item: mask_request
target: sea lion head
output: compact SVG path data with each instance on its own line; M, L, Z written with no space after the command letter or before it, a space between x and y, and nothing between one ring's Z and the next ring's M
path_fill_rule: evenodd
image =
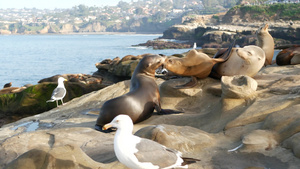
M164 64L166 57L164 56L152 54L147 54L142 58L137 66L138 69L136 69L137 71L148 74L153 75L155 74L155 70Z
M251 64L251 60L254 60L252 59L257 58L259 61L265 59L265 55L263 50L260 47L252 45L248 45L250 46L246 46L243 48L237 48L236 51L237 55L244 60L247 64Z
M265 33L269 33L268 32L269 25L267 24L265 24L265 25L259 28L256 33L258 34L256 35L261 35Z
M165 61L164 66L166 69L170 71L176 73L180 73L177 71L180 71L182 66L183 66L182 59L177 57L168 57Z

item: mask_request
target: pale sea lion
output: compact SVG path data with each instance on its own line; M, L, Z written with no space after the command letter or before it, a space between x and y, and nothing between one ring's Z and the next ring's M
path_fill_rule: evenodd
M197 78L201 79L207 77L211 72L212 68L216 63L220 63L226 61L228 58L231 52L231 50L234 45L235 40L227 50L222 50L223 52L221 55L218 51L215 56L219 56L218 57L212 58L210 57L206 54L193 49L188 52L187 55L182 58L175 57L171 57L167 58L164 65L166 69L178 75L185 76L192 76L192 77L191 81L185 84L180 86L176 86L176 88L189 88L195 86L197 83Z
M95 129L102 131L102 126L112 121L117 115L124 114L128 115L132 119L133 123L137 123L147 119L153 114L154 108L158 113L162 112L160 101L160 96L158 87L155 81L155 70L163 64L166 58L159 55L154 55L150 54L143 57L140 61L135 69L130 82L130 91L124 95L112 99L105 102L101 108L98 118L96 122Z
M278 53L276 57L276 64L279 65L291 65L300 64L300 45L286 45L284 46L280 46L275 48L278 49L284 49Z
M268 29L269 25L267 24L263 25L265 26L259 28L256 33L257 35L258 42L258 46L262 48L265 53L266 58L265 63L265 65L269 65L272 64L272 61L274 53L274 42L273 37L269 34Z
M251 77L255 76L258 72L263 66L265 62L265 53L260 47L252 45L248 45L250 46L246 46L243 48L236 48L232 49L232 52L229 58L226 62L216 64L213 68L213 72L219 75L219 77L224 76L243 75L247 75Z

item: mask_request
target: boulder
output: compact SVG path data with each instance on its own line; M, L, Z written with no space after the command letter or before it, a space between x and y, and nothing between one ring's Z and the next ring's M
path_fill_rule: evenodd
M154 126L149 126L141 129L136 132L135 135L155 141L170 148L178 150L182 152L188 152L200 150L204 149L206 147L212 146L215 144L215 140L214 136L198 129L187 126L185 127L181 126L167 125L158 125Z
M64 102L67 102L71 100L76 97L78 97L90 92L101 89L107 86L106 84L101 84L103 78L89 75L76 75L58 75L48 78L40 80L39 84L27 87L16 88L14 87L6 88L1 90L0 101L0 118L1 116L0 126L10 122L15 121L22 118L40 113L51 109L56 107L56 103L47 103L45 102L51 98L52 92L57 86L57 80L59 76L62 76L70 80L69 82L65 82L67 93L64 99Z
M292 149L293 152L296 157L300 158L300 143L299 145L300 139L300 133L298 133L296 134L291 137L287 139L283 142L283 147L290 149Z
M242 140L242 142L245 146L248 152L249 151L260 151L269 150L275 148L278 144L278 134L275 132L264 130L255 130L250 133L244 136Z
M242 99L247 99L253 97L255 97L256 91L258 85L256 81L252 78L248 76L240 75L238 76L222 76L221 80L222 92L222 96L223 98Z

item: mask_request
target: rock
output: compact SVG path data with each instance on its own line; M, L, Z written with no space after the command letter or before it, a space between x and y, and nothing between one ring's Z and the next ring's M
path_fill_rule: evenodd
M53 168L54 165L56 169L57 168L64 168L68 169L79 168L101 168L102 166L101 164L96 162L89 157L78 147L70 145L65 145L60 147L56 147L50 150L46 148L43 148L33 149L25 153L20 156L6 167L4 168L9 169L14 169L19 168L17 169L39 168Z
M222 92L222 96L223 98L242 99L247 99L253 97L255 97L257 86L258 85L256 81L252 78L248 76L241 75L239 76L222 76L221 80Z
M65 83L65 85L67 92L64 102L68 102L74 98L93 91L101 89L107 86L107 85L101 83L102 78L89 75L72 75L58 75L48 78L42 79L39 84L28 87L23 87L19 88L13 87L7 88L0 90L1 95L0 96L0 116L3 121L0 121L0 126L10 122L18 120L22 118L40 113L51 109L55 107L56 103L46 103L46 101L50 99L52 92L57 85L57 78L60 76L66 77L70 81ZM76 79L78 80L71 80Z
M75 26L71 24L65 24L65 26L64 24L59 32L60 33L69 33L78 32L78 27Z
M49 30L50 26L47 26L43 28L43 29L37 32L40 34L45 34L49 32Z
M300 132L300 112L293 110L299 110L300 106L300 105L290 105L285 108L274 112L267 117L264 123L262 128L265 129L271 130L279 133L280 138L279 139L280 142L290 137L299 132ZM277 104L281 104L283 103L279 103ZM300 98L296 99L299 100L299 99Z
M263 68L254 78L257 82L256 97L252 100L225 98L232 101L243 100L240 105L224 110L221 84L220 80L208 77L200 80L193 89L175 90L171 87L189 79L181 78L166 80L157 77L156 81L160 89L161 103L162 109L172 109L181 111L184 113L176 114L158 115L156 111L149 119L134 125L134 133L144 137L153 139L175 149L182 150L184 157L196 158L202 160L188 166L192 168L245 168L249 167L276 168L298 168L300 163L298 143L300 130L299 125L299 79L300 65L282 66L271 65ZM114 154L113 145L114 133L102 133L93 129L102 104L106 101L124 94L129 91L130 80L120 82L71 100L66 104L37 115L27 117L13 123L7 124L0 128L0 168L11 166L25 165L22 159L30 154L32 159L43 158L52 160L45 160L45 164L60 164L60 160L68 159L69 165L89 168L90 164L104 168L125 169L126 167L118 162ZM242 143L245 145L234 152L228 152ZM61 152L63 149L67 157L54 152ZM34 164L39 165L36 161L32 160Z
M211 135L210 134L192 127L182 127L170 125L158 125L156 126L149 126L141 129L136 132L135 135L145 138L147 138L157 142L170 148L181 151L182 152L188 152L200 150L212 145L215 144L215 138Z
M268 150L275 148L278 144L278 134L275 132L264 130L255 130L250 133L244 136L242 140L242 142L245 146L247 150L247 151L251 151Z
M194 29L197 27L186 25L175 25L173 26L172 26L165 31L164 30L162 38L165 39L173 39L184 40L188 40L193 39L194 33Z
M298 133L296 134L291 137L287 139L283 142L283 147L290 149L292 149L293 152L296 157L300 158L300 143L299 145L300 139L300 133Z
M174 42L161 40L149 40L145 43L142 43L135 46L142 46L153 47L153 49L178 49L191 48L192 46L192 44L190 43L180 42L182 43L178 42Z
M101 25L101 23L99 22L95 22L85 25L85 27L79 29L78 31L81 32L104 32L106 31L106 27Z
M0 29L0 34L3 35L8 35L12 34L12 32L8 30L4 30Z

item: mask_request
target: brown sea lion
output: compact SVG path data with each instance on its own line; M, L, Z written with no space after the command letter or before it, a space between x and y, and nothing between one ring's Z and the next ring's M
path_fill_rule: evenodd
M197 50L193 49L188 52L187 55L182 58L174 57L170 57L166 59L164 66L166 69L178 75L185 76L192 76L192 77L191 81L183 85L177 86L175 87L178 88L189 88L194 87L197 83L197 78L201 79L207 77L211 72L212 68L216 63L220 63L226 61L231 52L232 47L233 47L235 42L233 42L229 48L224 50L222 54L218 53L217 52L218 57L212 58L210 57L206 54L201 52L197 52Z
M262 48L264 50L266 58L264 66L265 65L271 65L274 53L274 42L273 37L269 34L268 29L269 25L267 24L263 25L265 26L259 28L256 33L257 35L258 42L258 46Z
M251 77L255 76L258 72L263 66L265 62L265 53L260 47L252 45L248 45L250 46L246 46L243 48L236 48L232 49L232 53L230 54L229 59L225 62L216 64L213 68L213 72L219 76L214 76L217 77L225 76L242 75L247 75Z
M275 48L278 49L284 49L278 53L276 57L276 64L279 65L291 65L300 64L300 45L286 45L284 46L280 46Z
M155 108L157 112L161 112L160 96L158 87L155 81L155 70L163 64L166 58L159 55L154 55L150 54L143 57L140 61L135 69L133 74L131 78L130 87L130 91L124 95L112 99L105 102L101 108L96 124L95 129L102 131L102 126L112 121L116 116L120 114L124 114L129 115L133 122L133 123L137 123L147 119L152 115Z
M3 87L3 88L7 88L12 86L12 82L8 83L6 83Z
M13 93L17 93L22 91L27 88L25 87L7 87L0 90L0 95L3 94Z

